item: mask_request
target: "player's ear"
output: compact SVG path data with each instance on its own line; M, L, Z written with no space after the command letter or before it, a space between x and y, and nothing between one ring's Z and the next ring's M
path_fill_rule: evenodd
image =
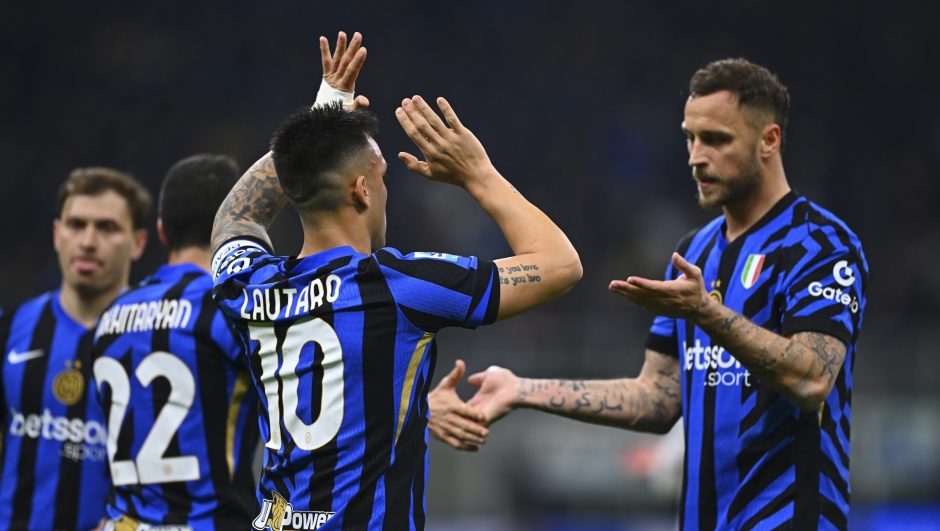
M133 233L133 241L132 243L133 247L131 256L131 260L135 261L140 258L145 249L148 239L148 233L147 229L136 229Z
M371 198L365 184L366 179L364 175L360 175L354 180L353 193L354 198L362 208L367 209L371 206Z
M157 223L157 231L159 240L165 245L168 245L168 239L167 239L163 223L162 218L158 218Z
M760 140L760 148L761 156L766 158L780 151L780 149L782 138L782 133L779 125L772 123L765 126L763 129Z

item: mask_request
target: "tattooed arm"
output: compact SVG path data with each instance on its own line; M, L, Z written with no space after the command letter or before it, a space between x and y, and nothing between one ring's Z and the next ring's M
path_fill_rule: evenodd
M802 410L811 411L819 407L829 394L843 365L847 350L845 344L835 337L817 332L797 332L786 338L756 325L741 315L713 301L690 318L717 343L721 345L756 376L798 405Z
M507 369L494 366L469 378L470 384L481 388L467 404L483 411L487 424L494 422L516 408L532 408L581 421L639 431L663 434L668 432L681 416L681 391L678 359L652 350L646 350L646 360L639 376L632 379L574 381L570 380L541 380L520 378Z
M267 232L268 227L287 200L278 180L271 155L270 152L254 164L238 181L219 208L213 226L211 245L213 251L230 239L239 236L252 236L260 239L273 248Z
M741 315L716 302L706 292L701 270L677 254L673 254L673 264L683 273L677 280L662 282L633 277L611 283L610 289L658 315L687 319L705 332L757 377L806 411L815 410L829 395L845 360L846 346L838 338L818 332L798 332L786 338L756 325Z

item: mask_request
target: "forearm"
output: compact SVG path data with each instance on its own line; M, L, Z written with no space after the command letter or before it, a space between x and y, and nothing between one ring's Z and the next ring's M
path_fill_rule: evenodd
M499 318L503 319L566 293L581 278L582 268L578 254L566 236L552 220L520 194L506 179L490 166L485 171L485 178L476 180L466 188L498 225L514 253L515 257L499 260L500 274L505 288L516 288L521 284L530 285L517 288L525 290L525 294L516 301L515 308L501 308Z
M585 422L645 432L667 433L677 418L674 404L679 401L678 395L667 386L659 387L646 385L638 379L628 379L588 381L521 379L519 381L517 407L531 408Z
M237 236L253 236L271 245L267 229L287 200L278 180L271 153L268 153L246 171L230 192L218 210L214 223L211 241L212 250L216 249L226 241Z
M797 334L792 338L784 337L756 325L741 315L713 301L693 314L690 319L757 377L805 410L815 410L830 392L844 360L845 346L834 338L821 333L809 332Z

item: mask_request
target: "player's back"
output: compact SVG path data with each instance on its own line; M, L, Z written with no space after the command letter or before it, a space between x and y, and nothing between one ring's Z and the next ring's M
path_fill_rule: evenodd
M424 496L427 473L427 394L435 358L434 335L445 326L473 327L494 322L498 308L499 282L495 266L491 262L436 253L419 253L403 256L393 249L383 249L367 256L345 246L298 259L275 257L258 242L240 238L220 247L212 264L217 280L216 300L234 321L250 353L251 370L263 402L261 432L266 447L265 464L259 495L262 510L254 522L255 529L422 529L424 524Z
M164 265L153 275L127 291L103 314L96 332L94 375L108 421L108 451L115 493L108 505L109 517L118 522L187 526L199 530L247 528L256 510L251 464L258 437L256 418L257 395L251 385L245 357L228 321L211 299L212 280L208 273L192 264Z

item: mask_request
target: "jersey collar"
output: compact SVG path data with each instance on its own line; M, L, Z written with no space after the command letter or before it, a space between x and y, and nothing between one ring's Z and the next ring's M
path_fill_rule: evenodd
M749 236L778 217L782 213L799 198L796 192L792 189L782 198L761 218L731 243L742 242ZM718 237L719 246L722 251L729 243L725 237L727 226L727 221L723 220L720 226Z
M349 256L355 256L360 254L350 246L341 246L303 257L299 259L295 257L289 258L284 264L285 270L289 271L299 267L304 271L316 269L337 259Z
M162 281L168 279L176 278L193 273L205 275L210 275L207 271L196 265L191 263L180 263L178 264L165 264L160 266L152 276Z

